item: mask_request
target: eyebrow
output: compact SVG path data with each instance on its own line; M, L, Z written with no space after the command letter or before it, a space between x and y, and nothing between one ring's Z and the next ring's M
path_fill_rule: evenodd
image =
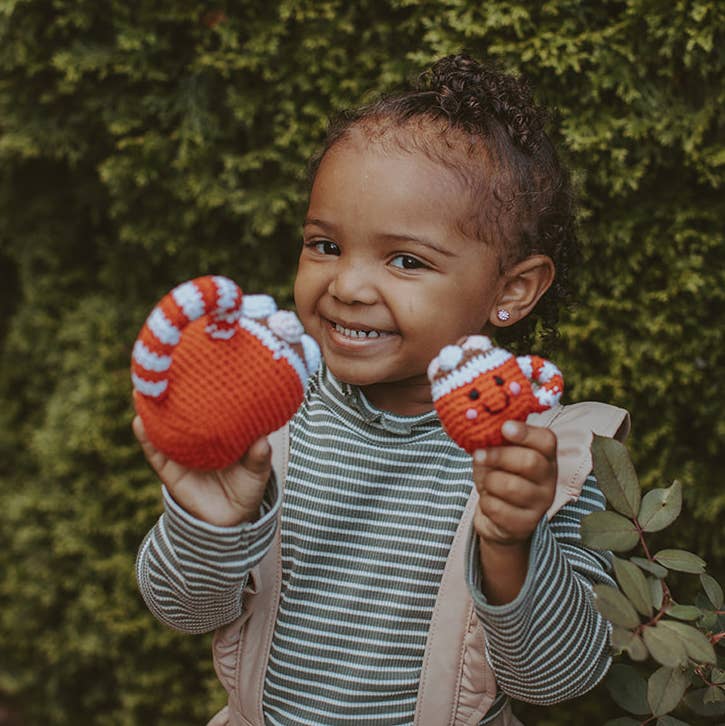
M447 257L456 257L455 253L423 236L407 234L401 234L388 233L380 235L383 239L394 242L415 242L433 250L438 253Z
M412 234L382 233L378 238L390 242L414 242L422 245L446 257L456 257L455 253L436 243L426 237ZM337 232L337 227L334 225L317 218L306 218L302 227L312 226L316 226L325 231L333 234Z

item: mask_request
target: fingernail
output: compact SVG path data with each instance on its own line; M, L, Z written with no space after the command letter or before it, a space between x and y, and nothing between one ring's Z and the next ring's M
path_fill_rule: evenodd
M504 435L509 436L515 436L519 431L519 423L512 421L508 421L503 424L501 431Z
M474 460L477 464L481 464L485 463L486 458L487 454L485 450L479 449L474 452L474 457L473 455Z

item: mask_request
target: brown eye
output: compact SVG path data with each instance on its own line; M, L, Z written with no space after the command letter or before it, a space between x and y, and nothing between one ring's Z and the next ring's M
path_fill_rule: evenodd
M474 389L469 392L468 397L472 400L476 400L478 399L480 395L478 391Z
M497 385L501 386L504 384L504 380L499 376L494 376L494 380Z

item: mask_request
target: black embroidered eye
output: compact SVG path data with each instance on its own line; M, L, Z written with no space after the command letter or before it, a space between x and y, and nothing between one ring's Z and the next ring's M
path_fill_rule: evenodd
M504 384L504 380L499 376L494 376L494 380L497 385L501 386Z
M478 399L480 395L478 391L474 389L470 391L468 395L471 400L476 400Z

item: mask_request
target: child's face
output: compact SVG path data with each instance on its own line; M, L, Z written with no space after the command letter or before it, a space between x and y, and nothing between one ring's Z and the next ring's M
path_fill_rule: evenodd
M460 228L471 212L459 179L449 170L417 151L402 152L393 144L381 145L354 131L352 137L337 143L323 158L314 183L304 226L303 246L295 286L296 309L308 333L318 341L327 366L339 380L365 387L374 387L374 403L384 409L388 400L399 401L406 388L419 398L422 384L427 389L426 367L444 345L484 329L495 302L500 282L498 255L491 245L465 236Z

